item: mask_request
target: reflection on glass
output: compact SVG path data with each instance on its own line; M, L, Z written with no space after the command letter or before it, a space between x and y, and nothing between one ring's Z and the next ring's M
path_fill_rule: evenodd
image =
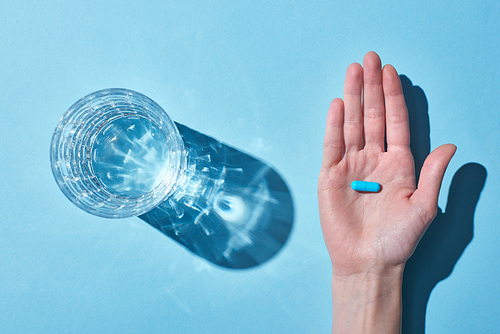
M180 243L196 254L216 264L230 268L246 268L260 264L275 255L284 244L291 230L293 218L293 205L289 190L280 176L269 165L180 124L172 122L166 113L153 101L139 93L122 89L109 89L93 93L81 99L72 106L61 119L54 133L51 149L51 161L53 173L60 188L69 199L83 210L102 217L115 218L137 216Z

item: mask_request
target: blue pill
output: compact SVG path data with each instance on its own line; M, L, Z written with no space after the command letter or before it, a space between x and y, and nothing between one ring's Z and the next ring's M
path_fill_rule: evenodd
M361 181L356 180L351 183L351 188L356 191L367 192L377 192L379 191L381 187L379 183L375 182Z

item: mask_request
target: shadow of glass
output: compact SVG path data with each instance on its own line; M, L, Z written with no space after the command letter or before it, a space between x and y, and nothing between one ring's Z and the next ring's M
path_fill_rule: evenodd
M425 333L425 318L428 301L433 288L441 281L449 276L458 260L473 237L473 228L474 212L486 179L487 172L483 165L475 163L466 163L454 175L448 194L448 199L445 212L439 209L436 217L424 235L413 254L406 264L403 282L403 300L402 333L409 334L418 334ZM417 86L413 86L411 81L405 75L400 75L410 119L411 149L414 156L417 181L424 161L430 151L430 130L427 99L422 89Z
M176 123L185 145L192 174L185 186L188 191L173 196L154 209L139 217L195 254L219 266L235 269L251 268L260 265L274 256L284 245L291 231L293 223L293 201L289 190L284 181L275 170L266 164L244 153L180 124Z

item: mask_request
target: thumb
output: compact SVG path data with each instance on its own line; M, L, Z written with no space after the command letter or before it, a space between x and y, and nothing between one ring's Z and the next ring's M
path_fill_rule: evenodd
M428 222L432 221L436 214L438 197L443 177L447 167L456 150L456 146L452 144L445 144L437 148L430 153L425 160L422 168L417 188L411 197L411 201L418 207L422 217Z

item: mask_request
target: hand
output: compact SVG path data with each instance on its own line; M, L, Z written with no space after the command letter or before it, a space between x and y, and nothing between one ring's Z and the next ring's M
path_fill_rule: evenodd
M410 137L407 110L398 74L392 66L387 65L381 70L381 61L376 53L370 52L364 58L362 66L356 63L350 65L347 70L344 89L344 101L337 99L332 101L327 118L322 167L319 178L318 190L319 210L324 239L330 255L334 276L343 277L359 274L374 273L382 275L393 268L402 268L437 212L437 201L442 179L446 168L456 149L454 145L449 144L438 147L425 159L417 189L415 183L414 161L410 150ZM363 180L377 182L383 186L379 193L360 193L349 188L353 180Z

